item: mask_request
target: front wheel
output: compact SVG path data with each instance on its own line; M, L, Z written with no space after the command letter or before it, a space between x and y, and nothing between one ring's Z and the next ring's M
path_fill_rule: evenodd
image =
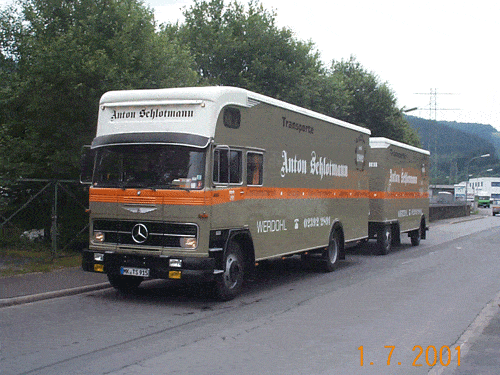
M225 253L223 262L224 268L223 273L218 276L215 285L215 291L218 298L223 301L227 301L236 297L241 291L244 279L244 266L241 247L239 243L232 241L229 244Z

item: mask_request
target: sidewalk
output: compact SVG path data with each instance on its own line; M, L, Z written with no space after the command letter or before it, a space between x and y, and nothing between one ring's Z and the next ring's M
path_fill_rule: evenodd
M110 287L106 275L95 273L84 272L80 267L62 269L47 273L36 273L0 278L0 308L15 305L80 293L88 291L102 289Z

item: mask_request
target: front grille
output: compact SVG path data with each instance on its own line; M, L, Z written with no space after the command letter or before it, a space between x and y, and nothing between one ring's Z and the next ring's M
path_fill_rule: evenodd
M93 223L93 232L104 232L104 243L108 244L127 245L153 247L181 248L180 241L182 237L198 238L198 226L195 224L160 222L119 221L115 220L95 220Z

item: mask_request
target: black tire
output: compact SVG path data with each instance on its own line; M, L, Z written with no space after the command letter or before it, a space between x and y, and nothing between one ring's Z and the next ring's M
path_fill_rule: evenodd
M323 268L325 272L333 272L336 268L338 264L340 256L340 248L341 248L339 231L333 230L330 238L328 247L324 250L323 255Z
M410 233L410 237L412 246L416 246L420 245L421 235L421 230L419 229L420 230L415 230L411 232Z
M422 238L425 238L425 230L426 230L425 226L425 222L422 218L421 224L418 230L415 230L409 233L409 234L411 241L412 246L419 246Z
M215 292L218 299L222 301L227 301L236 297L241 291L244 280L245 270L241 247L239 243L234 241L231 241L228 246L224 255L223 263L224 271L222 274L218 275L215 284Z
M384 225L379 228L377 232L377 241L378 251L380 255L386 255L391 252L392 238L392 230L390 225Z
M391 246L393 247L397 247L401 246L401 236L399 224L396 224L391 226L392 235Z
M144 279L141 277L130 276L114 275L108 275L108 279L111 285L117 290L124 293L130 293L136 291L139 286Z

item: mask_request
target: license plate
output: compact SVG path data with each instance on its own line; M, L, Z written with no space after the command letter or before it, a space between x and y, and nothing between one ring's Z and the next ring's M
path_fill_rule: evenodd
M149 277L150 273L150 269L142 268L125 267L121 267L120 272L121 275L128 276L132 276Z

